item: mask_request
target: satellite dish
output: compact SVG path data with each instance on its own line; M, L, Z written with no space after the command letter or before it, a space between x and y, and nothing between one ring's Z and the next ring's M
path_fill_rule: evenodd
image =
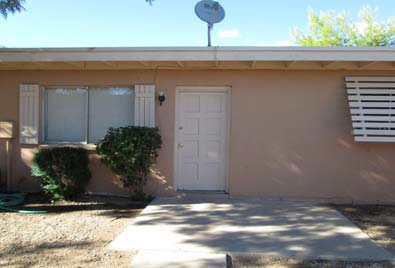
M212 25L215 23L219 23L223 20L225 16L225 12L221 5L217 2L210 0L203 0L199 2L198 2L195 7L195 12L198 17L202 20Z
M195 12L197 16L208 24L208 45L210 48L211 44L211 31L215 23L218 23L222 21L225 17L225 12L223 8L218 2L210 0L203 0L199 2L198 2L195 7Z

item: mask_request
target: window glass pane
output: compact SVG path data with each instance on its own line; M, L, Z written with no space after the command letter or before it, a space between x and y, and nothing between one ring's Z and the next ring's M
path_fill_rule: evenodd
M109 127L116 127L133 125L134 121L134 92L132 89L128 88L110 87L112 88L89 88L89 143L97 143L106 133Z
M47 97L46 104L46 142L82 142L86 141L86 112L87 90L79 88L58 88L54 89L47 89L46 91Z

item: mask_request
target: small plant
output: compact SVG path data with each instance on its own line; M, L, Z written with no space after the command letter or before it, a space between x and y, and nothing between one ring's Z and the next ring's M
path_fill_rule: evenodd
M162 143L160 134L158 128L154 128L131 126L126 127L112 128L110 127L105 137L101 140L99 142L96 149L103 163L111 168L116 174L120 175L124 187L130 187L134 189L134 196L144 198L143 186L145 185L147 176L150 172L150 168L156 159Z
M71 198L85 191L85 188L88 182L91 177L91 173L88 166L88 153L84 148L62 147L53 147L39 150L34 157L32 167L32 175L38 179L44 191L52 200L67 199Z

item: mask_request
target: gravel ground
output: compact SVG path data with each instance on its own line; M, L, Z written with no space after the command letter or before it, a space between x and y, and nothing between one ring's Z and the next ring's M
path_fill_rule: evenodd
M279 259L258 257L236 256L233 259L233 268L293 268L391 268L395 266L388 262L377 262L373 263L365 262L354 262L338 261L316 260L309 260L287 259Z
M125 253L108 250L107 246L123 229L128 223L142 211L146 204L133 202L123 198L95 197L84 197L72 202L58 202L51 204L45 202L38 196L29 196L23 209L44 209L49 213L32 215L6 212L0 212L0 267L97 267L128 267L134 253Z

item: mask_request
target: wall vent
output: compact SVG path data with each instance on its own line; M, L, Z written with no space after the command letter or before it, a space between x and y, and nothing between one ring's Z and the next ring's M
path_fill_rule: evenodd
M395 77L345 77L349 104L353 128L354 140L358 142L395 142Z

